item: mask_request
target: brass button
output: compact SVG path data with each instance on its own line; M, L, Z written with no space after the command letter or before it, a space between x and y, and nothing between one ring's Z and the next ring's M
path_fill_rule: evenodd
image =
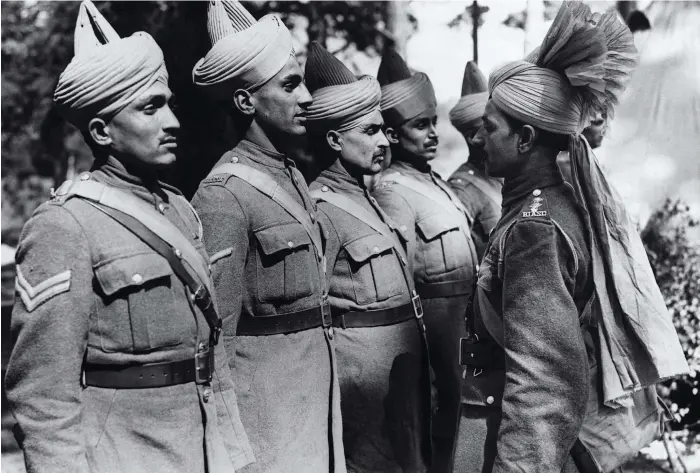
M206 388L203 393L203 400L206 404L207 403L211 394L211 392L209 388Z
M292 241L288 241L287 245L288 245L289 248L292 248L294 245Z
M372 250L374 253L378 253L379 252L379 248L376 246L375 247L374 246Z
M158 209L163 215L165 211L165 204L163 203L159 203L158 205Z
M143 277L141 274L137 273L132 276L132 281L137 284L142 282L143 281Z
M534 195L532 196L537 196L541 195L541 190L537 189L535 189L532 194Z
M468 174L473 175L474 175L474 171L472 170L470 170L469 169Z
M486 403L490 405L494 403L494 397L492 396L488 396L486 400Z
M321 189L322 191L323 192L328 192L329 190L329 188L328 187L324 185L324 187L323 185Z
M88 173L82 173L80 176L80 180L85 181L90 179L90 174Z
M182 254L180 250L179 249L175 249L175 253L178 258L181 258L182 256Z
M232 163L237 163L239 162L239 158L237 157L233 157L231 160Z

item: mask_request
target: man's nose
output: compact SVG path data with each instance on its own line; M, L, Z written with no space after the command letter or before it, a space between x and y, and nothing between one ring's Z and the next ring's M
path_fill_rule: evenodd
M303 82L299 84L300 89L300 93L298 101L299 106L303 108L308 108L311 104L313 100L311 95L305 84Z
M178 119L174 113L169 105L166 105L165 110L165 115L163 123L163 129L167 131L177 131L180 127L180 123Z
M385 149L389 147L389 143L387 138L383 131L380 131L379 136L380 134L378 145L378 147L382 148L386 148Z
M471 144L474 146L479 147L483 147L485 142L484 139L484 129L482 125L477 132L473 137L471 140Z
M439 133L438 133L436 124L431 124L430 127L429 132L429 136L436 139L439 138Z

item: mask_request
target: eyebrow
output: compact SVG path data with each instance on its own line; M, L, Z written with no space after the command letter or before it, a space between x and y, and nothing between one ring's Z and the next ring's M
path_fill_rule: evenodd
M304 78L301 74L294 72L293 72L288 75L284 77L282 81L285 82L297 80L296 81L302 82Z

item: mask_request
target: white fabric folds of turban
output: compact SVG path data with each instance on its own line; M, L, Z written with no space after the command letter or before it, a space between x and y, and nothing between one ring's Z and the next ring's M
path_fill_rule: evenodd
M564 134L579 134L585 126L585 122L582 118L582 104L581 97L561 74L525 61L514 61L503 66L489 76L489 92L494 103L499 109L516 119L553 133Z
M216 42L206 56L198 61L193 70L193 78L194 84L201 87L215 98L227 98L237 89L253 90L265 84L281 70L293 53L292 35L277 15L267 15L245 30L226 36Z
M144 32L137 32L131 36L107 43L75 57L60 76L54 95L54 101L69 122L82 130L92 118L111 119L158 80L167 84L168 75L161 49L150 35Z
M381 108L384 119L387 125L392 126L397 126L407 121L432 107L436 107L437 103L433 87L431 81L425 73L419 72L406 79L381 86Z
M315 129L332 129L341 132L355 128L363 123L375 112L380 110L381 89L377 80L369 76L364 76L352 83L324 87L315 91L312 96L313 100L306 113L308 126Z
M449 116L451 123L458 129L478 123L482 116L489 97L488 92L481 92L463 96L451 110Z

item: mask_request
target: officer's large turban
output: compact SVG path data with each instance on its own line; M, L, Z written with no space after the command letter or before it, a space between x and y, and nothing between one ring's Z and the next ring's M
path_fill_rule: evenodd
M466 65L462 84L461 97L457 103L452 109L449 114L450 122L458 129L462 129L480 125L485 106L488 99L487 82L486 78L474 62L470 61Z
M216 0L209 3L207 25L212 47L205 57L197 62L193 70L193 82L214 97L223 99L232 96L233 92L240 89L252 91L266 83L280 71L294 53L291 34L284 24L277 16L267 15L256 22L250 13L236 0Z
M156 82L160 81L167 84L168 78L162 51L150 35L144 32L138 32L127 38L121 38L90 1L86 0L81 3L75 31L74 48L74 57L60 77L54 95L54 101L69 122L82 129L94 118L111 119Z
M427 110L436 107L437 103L433 87L427 75L421 72L412 75L408 67L398 53L392 49L388 49L383 56L378 72L377 78L381 87L381 108L385 123L390 126L398 126L415 117Z
M601 344L600 359L604 402L611 407L628 406L633 392L686 372L688 367L662 296L656 283L638 233L619 196L608 182L587 142L580 134L594 111L606 112L610 116L636 65L636 51L631 33L613 11L599 16L581 3L565 2L561 7L541 46L522 61L509 63L492 73L489 79L490 98L498 109L510 116L549 132L568 135L573 186L590 225L591 256L595 289L594 312L597 317L598 333Z
M363 76L357 79L350 70L318 43L314 41L310 45L305 70L306 84L312 94L313 100L306 113L308 127L312 130L324 130L333 129L341 132L355 128L370 118L375 112L380 111L381 90L377 80L369 76Z

